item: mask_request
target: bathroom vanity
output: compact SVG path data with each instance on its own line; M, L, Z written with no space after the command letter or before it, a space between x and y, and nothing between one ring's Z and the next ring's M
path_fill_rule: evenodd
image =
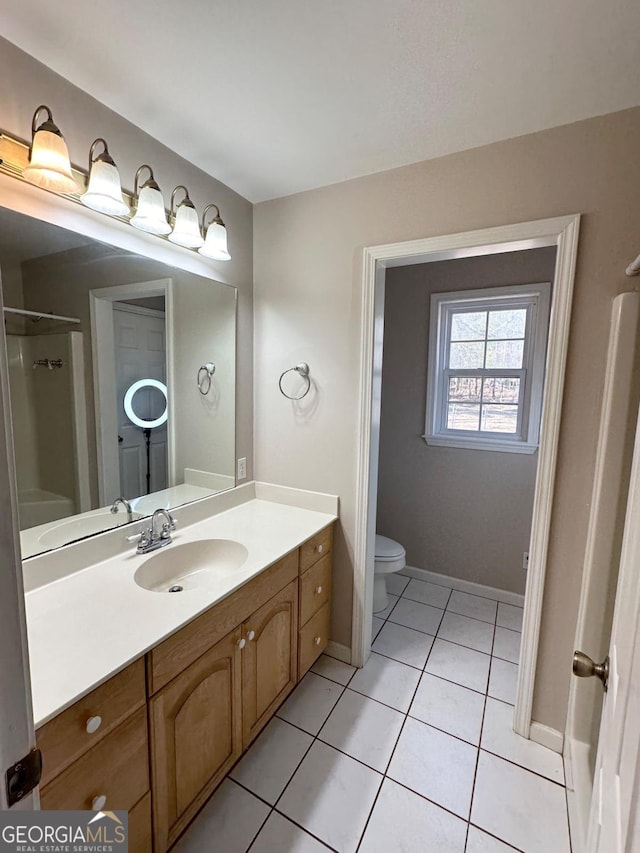
M139 555L117 530L102 535L102 548L118 549L119 554L64 575L64 554L87 545L83 542L25 563L25 578L33 587L26 595L37 741L43 757L42 809L128 809L131 853L163 852L170 848L220 782L326 647L329 633L333 524L337 515L337 498L251 484L182 509L179 531L171 544L150 555ZM216 513L190 524L190 519L204 516L207 503ZM184 587L180 594L167 591L178 584ZM217 514L215 507L237 503ZM160 580L152 587L154 568Z

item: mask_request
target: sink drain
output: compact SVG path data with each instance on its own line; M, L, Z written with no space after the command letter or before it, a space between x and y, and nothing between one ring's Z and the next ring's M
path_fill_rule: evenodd
M169 593L178 593L183 591L183 587L180 585L175 585L171 587L168 590Z

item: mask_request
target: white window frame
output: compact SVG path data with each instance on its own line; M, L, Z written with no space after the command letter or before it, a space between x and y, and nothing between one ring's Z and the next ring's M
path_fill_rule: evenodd
M426 417L424 438L427 445L531 454L538 449L549 319L551 282L506 286L436 294L431 295ZM516 434L495 433L448 429L446 423L448 388L451 371L448 365L448 354L453 314L463 311L499 310L509 308L527 308L527 316L522 369L515 370L465 369L463 374L473 376L506 376L520 379L520 397L518 403L518 421Z

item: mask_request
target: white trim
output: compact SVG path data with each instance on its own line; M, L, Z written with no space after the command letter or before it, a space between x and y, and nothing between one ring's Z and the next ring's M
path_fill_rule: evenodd
M352 653L349 647L331 640L328 643L324 653L329 656L347 664L351 664Z
M76 502L77 511L81 513L91 510L87 413L83 333L79 331L70 331L69 336L72 411L72 424L75 461L75 480Z
M418 579L423 581L476 595L519 607L524 607L524 595L455 577L450 576L417 567L405 566L399 574Z
M457 448L501 452L518 453L532 455L538 450L538 444L533 444L511 441L499 441L495 439L485 437L487 434L481 434L476 438L470 437L460 438L456 436L446 436L422 435L423 440L430 446L456 447Z
M154 317L164 319L166 314L164 310L149 308L144 307L123 302L119 302L116 306L115 304L113 310L137 315Z
M128 298L144 298L164 295L165 301L166 349L167 381L171 388L170 366L173 360L173 283L171 278L156 280L91 290L89 294L90 309L98 472L99 506L105 506L113 501L112 495L120 495L119 459L117 443L112 439L117 433L117 415L115 390L115 350L113 312L122 308L113 304ZM172 401L173 396L169 394L167 432L168 466L170 485L175 484L175 452Z
M532 721L530 725L530 739L535 742L561 755L563 754L564 741L564 737L561 732L538 722Z
M591 747L587 744L565 736L564 753L564 762L569 822L573 853L584 853L586 842L586 830L588 826L593 786L589 756Z
M359 414L357 433L359 437L355 519L353 612L352 617L352 649L354 666L362 666L368 657L370 647L375 525L377 458L380 380L374 381L374 357L381 348L382 330L379 314L380 283L386 267L495 253L548 246L557 246L543 408L533 518L522 647L514 726L515 731L525 737L529 737L552 505L562 400L580 215L572 215L365 248L363 252Z

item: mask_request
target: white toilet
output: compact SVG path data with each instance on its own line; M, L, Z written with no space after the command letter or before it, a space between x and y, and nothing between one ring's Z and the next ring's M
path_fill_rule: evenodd
M376 534L375 543L374 583L373 600L373 612L377 613L385 609L388 604L386 575L398 572L406 566L406 553L404 548L398 543L387 537Z

